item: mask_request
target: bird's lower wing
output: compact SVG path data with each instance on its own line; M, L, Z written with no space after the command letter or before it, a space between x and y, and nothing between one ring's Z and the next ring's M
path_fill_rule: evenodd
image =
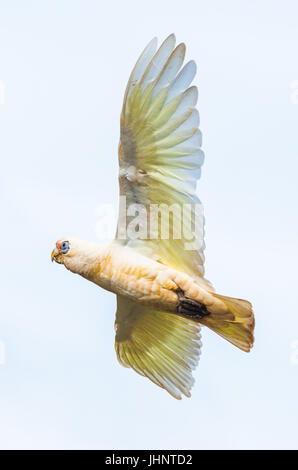
M119 362L124 366L133 368L136 372L148 378L156 384L166 390L177 399L181 399L181 393L189 397L191 388L194 382L192 371L198 363L201 345L200 338L200 324L174 314L157 311L137 304L124 297L117 295L117 309L115 326L116 332L115 348Z

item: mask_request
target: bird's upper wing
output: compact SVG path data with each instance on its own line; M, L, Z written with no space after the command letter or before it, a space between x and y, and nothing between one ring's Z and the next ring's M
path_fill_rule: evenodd
M117 295L117 310L115 326L116 332L115 348L119 362L126 367L130 367L140 374L147 377L156 384L165 389L175 398L180 399L182 394L189 396L194 380L192 376L192 371L198 363L200 352L200 325L191 320L174 314L156 311L146 307L138 305L125 297Z
M170 35L163 43L155 54L156 39L152 40L142 53L132 72L126 89L121 117L121 133L119 149L120 181L120 205L117 235L118 242L132 247L176 269L181 270L195 277L201 277L204 273L203 237L204 233L204 219L200 202L195 193L197 181L204 156L201 150L201 134L198 129L199 115L195 108L197 100L197 88L193 86L189 87L196 73L196 62L190 61L181 70L185 53L185 44L179 44L175 49L175 35ZM156 209L154 204L159 206L165 216L157 228L150 223L148 213L153 214ZM142 208L146 209L147 218L138 218L139 235L135 236L135 223L131 218L135 209L142 213ZM171 216L167 217L167 209L174 210ZM147 223L147 237L142 230ZM126 197L126 208L122 198Z

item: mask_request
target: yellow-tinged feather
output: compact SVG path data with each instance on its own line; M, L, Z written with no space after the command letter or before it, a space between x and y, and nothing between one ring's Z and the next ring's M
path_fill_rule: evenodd
M115 347L118 359L122 365L131 367L138 373L147 377L155 383L166 390L177 399L181 399L181 393L190 397L190 390L194 382L191 371L197 366L200 353L200 326L187 319L168 313L153 310L147 307L138 305L124 297L117 296L117 310L115 326L116 330L116 338Z
M153 257L161 259L163 263L186 272L196 278L203 275L203 244L204 220L200 203L195 194L195 184L199 174L198 170L203 161L201 155L193 156L199 149L200 141L189 144L197 134L197 127L192 126L200 120L190 120L190 127L184 126L183 130L178 129L193 113L197 97L196 86L180 91L166 102L169 90L176 79L176 75L182 64L186 46L180 45L172 52L173 37L166 40L148 65L144 73L126 94L121 116L121 137L119 149L120 177L120 193L128 198L127 205L137 202L144 205L148 208L149 204L166 204L170 207L175 202L182 208L185 203L193 207L197 204L196 212L201 211L201 217L196 219L201 222L194 234L198 242L198 249L186 251L185 244L190 241L183 236L179 239L161 240L160 231L156 240L120 241L139 250L150 249ZM146 177L142 179L128 180L125 171L121 174L121 169L129 168L132 164ZM193 209L192 220L188 218L189 227L193 227L194 213ZM173 218L169 223L169 230L172 234ZM156 67L155 75L152 71L153 63ZM183 233L181 216L179 222ZM148 81L148 73L152 79ZM184 223L188 220L185 215Z

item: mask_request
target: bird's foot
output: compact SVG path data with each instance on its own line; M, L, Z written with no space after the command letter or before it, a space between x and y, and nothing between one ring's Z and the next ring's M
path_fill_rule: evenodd
M183 290L179 288L176 292L178 296L179 302L177 310L179 314L182 314L189 317L193 318L197 318L201 319L210 314L207 310L206 306L203 304L197 301L185 296Z

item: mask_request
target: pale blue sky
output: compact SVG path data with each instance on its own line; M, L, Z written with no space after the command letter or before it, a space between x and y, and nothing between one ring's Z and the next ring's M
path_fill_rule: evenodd
M0 2L0 84L5 89L0 106L1 204L1 287L0 340L6 354L0 365L0 448L172 448L297 448L298 394L298 329L297 290L297 243L298 105L293 82L298 80L298 2L289 0L282 2L265 0L245 2L212 0L116 1L16 1ZM252 300L256 318L256 343L250 355L239 351L211 332L203 329L203 349L192 397L178 402L147 380L118 365L114 350L114 296L51 263L50 254L56 240L65 234L96 240L97 208L102 203L117 205L117 154L120 110L125 86L132 67L147 42L156 34L161 41L171 32L187 44L187 57L196 60L198 67L199 107L206 159L197 191L206 209L206 275L220 293Z

